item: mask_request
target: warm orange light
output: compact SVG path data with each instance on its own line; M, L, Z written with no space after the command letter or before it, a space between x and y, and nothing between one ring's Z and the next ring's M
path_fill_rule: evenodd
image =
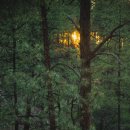
M96 44L100 44L101 40L102 42L102 38L103 37L99 36L98 32L91 32L91 40L97 41L96 42Z
M74 45L77 47L79 46L80 39L80 35L78 31L74 31L71 35L72 43ZM93 39L97 42L95 43L98 44L102 41L102 37L99 36L97 32L91 32L91 37L92 41Z
M72 43L74 46L79 46L80 39L80 35L78 31L74 31L71 35Z
M62 44L63 44L67 46L72 45L76 47L77 49L79 47L80 39L80 33L77 31L73 31L72 33L66 32L59 34L59 38L58 36L59 40L59 43ZM100 42L101 42L103 38L97 33L99 32L91 32L91 40L96 42L96 44L100 44Z
M77 39L77 37L76 32L73 32L72 37L72 38L75 42Z

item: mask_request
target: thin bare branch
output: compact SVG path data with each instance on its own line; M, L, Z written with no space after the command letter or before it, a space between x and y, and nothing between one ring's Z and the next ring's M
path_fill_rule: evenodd
M94 50L92 53L93 56L95 56L95 55L100 49L107 41L115 36L114 33L119 29L125 26L126 24L127 26L130 22L130 21L126 21L128 22L124 22L124 23L119 25L113 29L107 37L100 43L99 44Z
M75 27L80 34L80 28L70 16L67 16L68 20L72 21L71 22Z

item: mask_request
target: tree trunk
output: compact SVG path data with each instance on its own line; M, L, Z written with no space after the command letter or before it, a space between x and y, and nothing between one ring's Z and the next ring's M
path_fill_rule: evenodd
M104 130L104 118L103 120L104 117L102 115L100 119L99 130Z
M91 61L89 60L91 55L90 40L90 16L91 0L80 0L80 39L81 37L80 46L81 64L81 83L80 87L81 105L81 112L80 123L82 130L89 130L91 125L91 116L90 103L91 85Z
M118 126L118 130L121 130L121 79L120 81L121 75L121 65L119 61L118 62L118 69L117 76L118 80L117 85L117 112L118 122L117 120L118 124L117 122ZM119 39L118 52L118 56L120 59L121 47L121 43L120 30L119 31Z
M121 78L120 80L121 76L121 65L119 61L118 62L118 66L117 79L118 77L117 86L117 115L118 119L117 124L118 130L121 130ZM119 39L118 48L118 53L117 53L119 60L121 57L121 46L122 48L121 43L121 30L119 30L119 37L118 41ZM120 19L122 19L121 14L121 5L119 5L119 23L120 25L122 20Z
M14 107L15 111L15 117L16 115L15 124L15 130L18 130L19 128L19 124L17 118L18 114L17 101L17 88L15 80L13 84L14 88L14 93L13 91L14 99L14 105L15 109ZM13 43L13 73L15 76L16 68L16 43L15 34L15 30L13 27L12 31L13 37L12 35Z
M50 70L51 63L50 62L50 56L49 49L50 45L48 33L48 27L47 18L47 14L45 2L46 1L42 0L41 6L41 10L42 24L43 39L44 49L44 63L47 69ZM47 83L48 91L48 106L49 116L50 130L56 130L56 127L55 114L54 101L53 90L51 82L51 78L49 77L49 73L48 75L48 79Z
M31 98L27 97L26 106L27 104L26 109L26 115L25 120L26 118L24 126L24 130L29 130L30 128L29 117L30 119L31 112L30 99Z
M41 12L42 24L42 28L43 38L44 52L44 63L47 69L50 69L50 56L49 49L50 45L49 38L48 30L47 15L46 6L44 0L42 0L41 8Z

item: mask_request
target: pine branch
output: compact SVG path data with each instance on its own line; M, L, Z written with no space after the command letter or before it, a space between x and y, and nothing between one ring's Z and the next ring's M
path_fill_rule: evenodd
M100 53L95 54L98 55L110 55L114 57L120 64L122 64L121 61L122 60L118 57L119 56L113 53L106 52L102 52Z
M21 24L16 26L14 29L16 31L20 29L25 25L28 23L26 22L25 22Z
M73 3L75 0L70 0L69 5Z
M68 68L74 72L77 76L78 77L80 77L80 75L71 67L65 64L61 63L59 63L55 64L54 66L52 66L50 70L52 70L58 66L63 66Z

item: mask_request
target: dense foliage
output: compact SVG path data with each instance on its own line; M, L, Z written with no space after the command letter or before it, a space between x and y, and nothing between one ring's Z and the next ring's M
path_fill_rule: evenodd
M80 119L80 100L82 100L79 94L80 93L81 69L81 62L79 48L73 45L71 40L71 33L77 29L76 28L75 24L79 27L80 12L79 10L80 4L79 0L45 0L46 6L48 27L50 48L50 61L51 67L48 69L45 65L45 59L44 54L45 50L43 40L41 9L41 0L30 1L28 0L1 0L0 7L0 84L0 130L45 130L49 130L50 126L49 117L50 119L49 104L49 95L48 84L51 84L56 125L56 130L79 130L81 129L79 121ZM130 107L129 103L130 99L130 62L129 58L130 52L130 33L129 35L130 25L127 25L117 31L116 32L114 37L109 39L97 54L97 56L92 60L91 69L92 76L91 105L92 120L91 125L91 130L130 130ZM115 27L128 20L130 13L130 0L115 0L111 1L101 0L91 0L92 4L91 11L91 32L97 32L101 40L105 38ZM63 33L70 33L70 35L68 35L69 45L59 43L61 37L55 37ZM91 39L91 44L92 51L97 46L96 41L97 40ZM71 21L68 17L69 16L74 21Z

